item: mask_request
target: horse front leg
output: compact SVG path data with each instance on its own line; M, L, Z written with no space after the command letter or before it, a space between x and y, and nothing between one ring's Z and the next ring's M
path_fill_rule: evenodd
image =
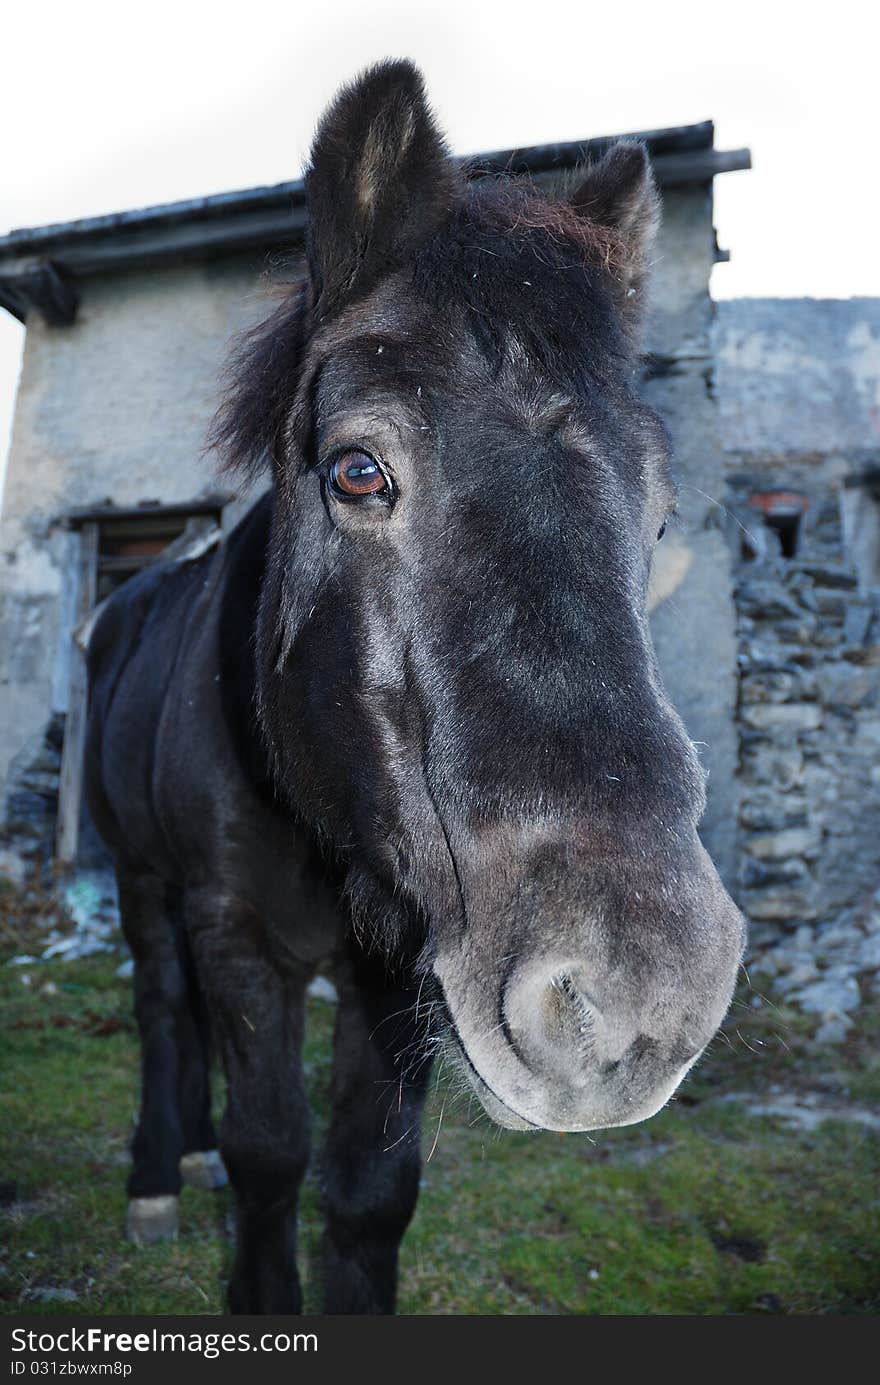
M279 970L267 954L263 931L253 912L239 902L200 896L187 899L188 925L201 984L206 997L226 1076L227 1103L220 1130L220 1149L236 1202L236 1252L228 1289L229 1308L232 1313L289 1314L301 1312L301 1292L296 1263L296 1225L299 1188L308 1163L310 1117L301 1067L306 977Z
M418 989L390 985L381 962L351 951L337 970L339 1006L335 1031L331 1121L323 1163L323 1196L326 1221L324 1244L324 1311L329 1314L389 1314L395 1310L399 1245L416 1206L421 1172L420 1123L430 1067L424 1014L417 1014Z
M141 1051L141 1092L139 1116L132 1146L133 1163L128 1182L129 1201L126 1220L126 1235L136 1242L149 1242L176 1237L178 1225L178 1197L181 1185L180 1163L185 1144L178 1079L182 1033L188 1022L188 997L171 901L172 891L164 879L148 871L137 871L119 864L116 871L122 928L134 958L134 996Z

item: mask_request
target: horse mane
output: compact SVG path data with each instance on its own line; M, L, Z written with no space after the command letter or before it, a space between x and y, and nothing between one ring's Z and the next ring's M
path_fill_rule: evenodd
M311 295L311 283L307 276L275 287L273 293L282 297L272 314L238 336L222 373L223 397L209 429L206 449L215 449L222 459L221 470L226 473L239 472L252 481L270 464L280 463L286 423L304 346Z

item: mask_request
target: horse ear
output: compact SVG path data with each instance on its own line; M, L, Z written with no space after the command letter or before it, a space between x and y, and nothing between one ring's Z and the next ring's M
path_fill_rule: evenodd
M641 324L644 305L644 292L651 265L651 257L660 218L660 201L645 145L632 141L620 141L613 145L599 162L587 168L580 176L570 196L571 203L579 214L613 233L616 244L613 258L614 276L620 287L623 315L632 331L637 332Z
M402 265L445 220L458 194L459 176L429 110L420 73L409 61L380 62L340 91L318 127L305 180L310 218L309 257L320 318L339 307L347 298L367 292L383 275Z

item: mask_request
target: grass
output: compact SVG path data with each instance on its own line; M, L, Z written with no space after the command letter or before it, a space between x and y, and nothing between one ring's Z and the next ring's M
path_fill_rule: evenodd
M424 1148L430 1151L446 1104L433 1156L425 1166L420 1204L402 1250L399 1311L410 1314L867 1314L880 1308L880 1140L846 1111L880 1105L880 1069L876 1025L867 1018L842 1048L818 1051L803 1019L745 988L725 1030L674 1103L644 1126L592 1136L500 1132L439 1083L426 1114ZM228 1194L184 1190L179 1241L137 1249L122 1239L128 1142L137 1105L138 1059L128 983L117 978L118 956L7 967L5 960L27 948L31 921L7 902L0 954L0 1247L0 1312L101 1314L220 1312L231 1247L227 1234ZM332 1006L311 1001L306 1058L308 1079L319 1127L326 1109ZM745 1104L780 1092L811 1094L836 1116L805 1132L777 1118L749 1116ZM300 1257L308 1310L316 1310L314 1265L320 1230L317 1185L309 1177L303 1196Z

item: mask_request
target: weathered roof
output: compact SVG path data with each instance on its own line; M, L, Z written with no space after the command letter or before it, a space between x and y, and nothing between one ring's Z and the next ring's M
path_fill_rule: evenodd
M0 305L23 322L34 307L51 323L60 325L74 321L80 279L175 261L208 259L248 250L292 248L301 242L306 222L304 182L295 181L11 232L0 240ZM709 121L693 125L626 135L646 143L659 184L666 187L711 180L716 174L751 167L749 150L719 151L714 148L714 125ZM532 174L540 182L601 154L618 137L603 138L491 152L462 160L469 177L504 171Z

